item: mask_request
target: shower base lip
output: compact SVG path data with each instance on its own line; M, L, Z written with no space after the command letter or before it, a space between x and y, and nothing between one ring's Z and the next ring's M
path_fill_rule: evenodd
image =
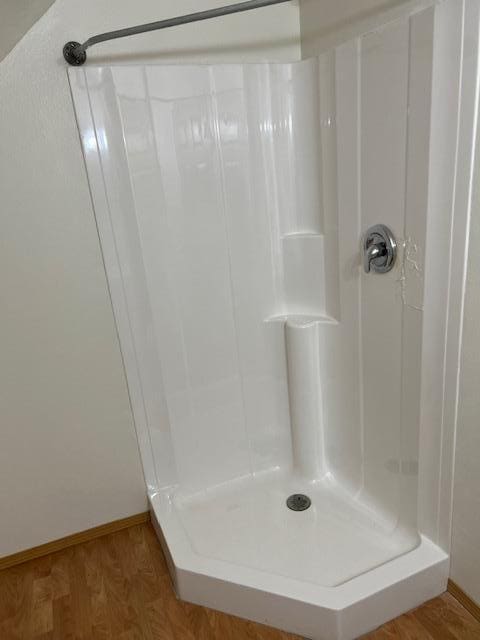
M411 551L336 587L326 587L295 579L276 575L202 556L194 552L175 508L161 493L150 499L152 520L164 551L177 595L183 600L245 618L317 640L353 640L445 591L449 572L449 556L427 538L422 536L420 545Z

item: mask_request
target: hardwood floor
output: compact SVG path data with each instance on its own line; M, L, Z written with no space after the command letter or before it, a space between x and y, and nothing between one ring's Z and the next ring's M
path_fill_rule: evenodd
M0 572L0 640L297 640L295 636L199 607L179 602L174 595L161 549L150 524L144 524L66 549ZM480 625L451 595L445 595L366 636L362 640L480 640Z

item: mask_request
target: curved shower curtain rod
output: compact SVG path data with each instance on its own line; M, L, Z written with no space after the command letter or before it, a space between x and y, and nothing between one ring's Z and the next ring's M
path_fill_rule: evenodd
M63 55L65 59L70 65L79 66L84 64L87 58L86 50L90 47L101 42L167 28L242 12L277 4L288 2L289 0L251 0L234 4L213 9L150 23L99 34L91 37L83 43L73 41L67 42L63 48Z

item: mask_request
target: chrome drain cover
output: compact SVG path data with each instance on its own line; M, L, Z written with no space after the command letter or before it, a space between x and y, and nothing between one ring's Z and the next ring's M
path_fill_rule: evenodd
M311 505L311 501L309 497L303 494L294 494L289 496L286 502L288 508L294 511L304 511L308 509Z

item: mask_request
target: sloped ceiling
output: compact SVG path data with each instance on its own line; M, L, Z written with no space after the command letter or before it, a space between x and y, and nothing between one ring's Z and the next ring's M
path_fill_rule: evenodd
M53 4L54 0L0 0L0 62L5 57L30 28L44 13L49 7Z

